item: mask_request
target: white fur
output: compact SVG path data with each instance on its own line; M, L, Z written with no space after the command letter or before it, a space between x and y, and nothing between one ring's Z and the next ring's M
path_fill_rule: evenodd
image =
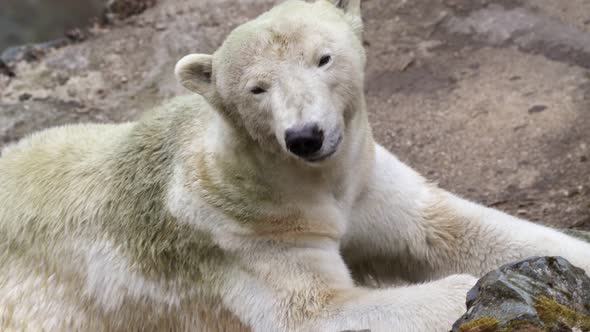
M106 241L94 243L86 252L86 265L87 277L84 291L91 297L97 300L105 311L116 311L123 303L120 294L124 293L132 299L138 301L144 296L155 302L171 307L178 307L182 298L195 295L188 293L179 297L178 288L173 280L164 280L160 282L148 280L140 273L132 271L133 265L119 253L117 248Z

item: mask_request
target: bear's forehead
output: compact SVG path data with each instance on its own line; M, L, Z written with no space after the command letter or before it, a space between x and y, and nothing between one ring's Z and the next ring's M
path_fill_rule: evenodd
M324 26L320 23L314 23L286 20L281 22L274 22L260 26L252 27L238 31L229 38L220 50L223 59L227 60L231 59L231 62L236 64L246 61L254 61L297 60L298 57L310 56L310 53L320 52L322 48L328 48L344 38L339 38L339 33L333 33L334 27Z
M270 75L274 72L275 64L286 63L299 63L309 61L323 52L342 43L346 43L350 36L350 28L341 11L337 9L327 1L322 0L312 4L299 1L288 1L255 19L236 28L229 34L221 48L216 53L215 61L216 71L226 77L233 77L227 83L231 85L241 78L247 78L251 76Z
M297 27L292 26L284 29L284 25L273 25L258 31L254 38L243 40L237 51L231 51L228 56L221 56L224 63L221 69L225 76L233 76L233 82L227 82L231 85L240 84L251 79L261 79L265 77L270 80L275 75L285 75L292 68L298 68L315 61L317 56L334 45L333 37L320 32L308 33L314 28L300 23ZM296 67L287 67L292 65Z
M289 19L279 22L270 22L256 26L244 31L242 31L231 38L237 41L234 46L233 53L248 53L255 54L260 53L268 55L272 50L285 49L291 47L313 47L313 45L319 43L323 40L330 39L331 35L325 31L328 30L320 24L316 23L309 23Z

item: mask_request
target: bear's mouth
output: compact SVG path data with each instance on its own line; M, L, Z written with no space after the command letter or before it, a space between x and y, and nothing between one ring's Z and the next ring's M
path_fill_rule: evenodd
M323 151L315 155L309 156L311 157L304 158L305 161L312 163L317 163L323 161L327 159L333 155L338 151L338 148L342 140L342 135L339 135L337 139L332 143L328 149L322 149Z

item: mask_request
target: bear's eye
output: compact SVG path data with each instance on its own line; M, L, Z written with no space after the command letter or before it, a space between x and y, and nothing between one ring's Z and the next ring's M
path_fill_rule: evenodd
M261 94L265 92L266 92L266 90L258 86L255 87L250 90L250 92L256 95Z
M320 60L318 66L321 67L325 66L326 65L331 61L332 57L329 55L324 55Z

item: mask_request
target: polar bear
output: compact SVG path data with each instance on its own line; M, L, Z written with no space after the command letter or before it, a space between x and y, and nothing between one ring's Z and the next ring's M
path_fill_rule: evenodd
M0 163L0 330L39 331L331 331L369 329L376 331L446 331L465 310L465 295L480 275L504 263L533 255L562 255L590 273L590 245L557 232L459 198L433 185L372 140L363 93L365 54L361 41L362 25L359 0L306 2L290 0L234 30L214 55L191 54L178 61L175 71L180 83L195 94L175 99L149 112L137 122L115 125L72 125L40 132L4 150Z

